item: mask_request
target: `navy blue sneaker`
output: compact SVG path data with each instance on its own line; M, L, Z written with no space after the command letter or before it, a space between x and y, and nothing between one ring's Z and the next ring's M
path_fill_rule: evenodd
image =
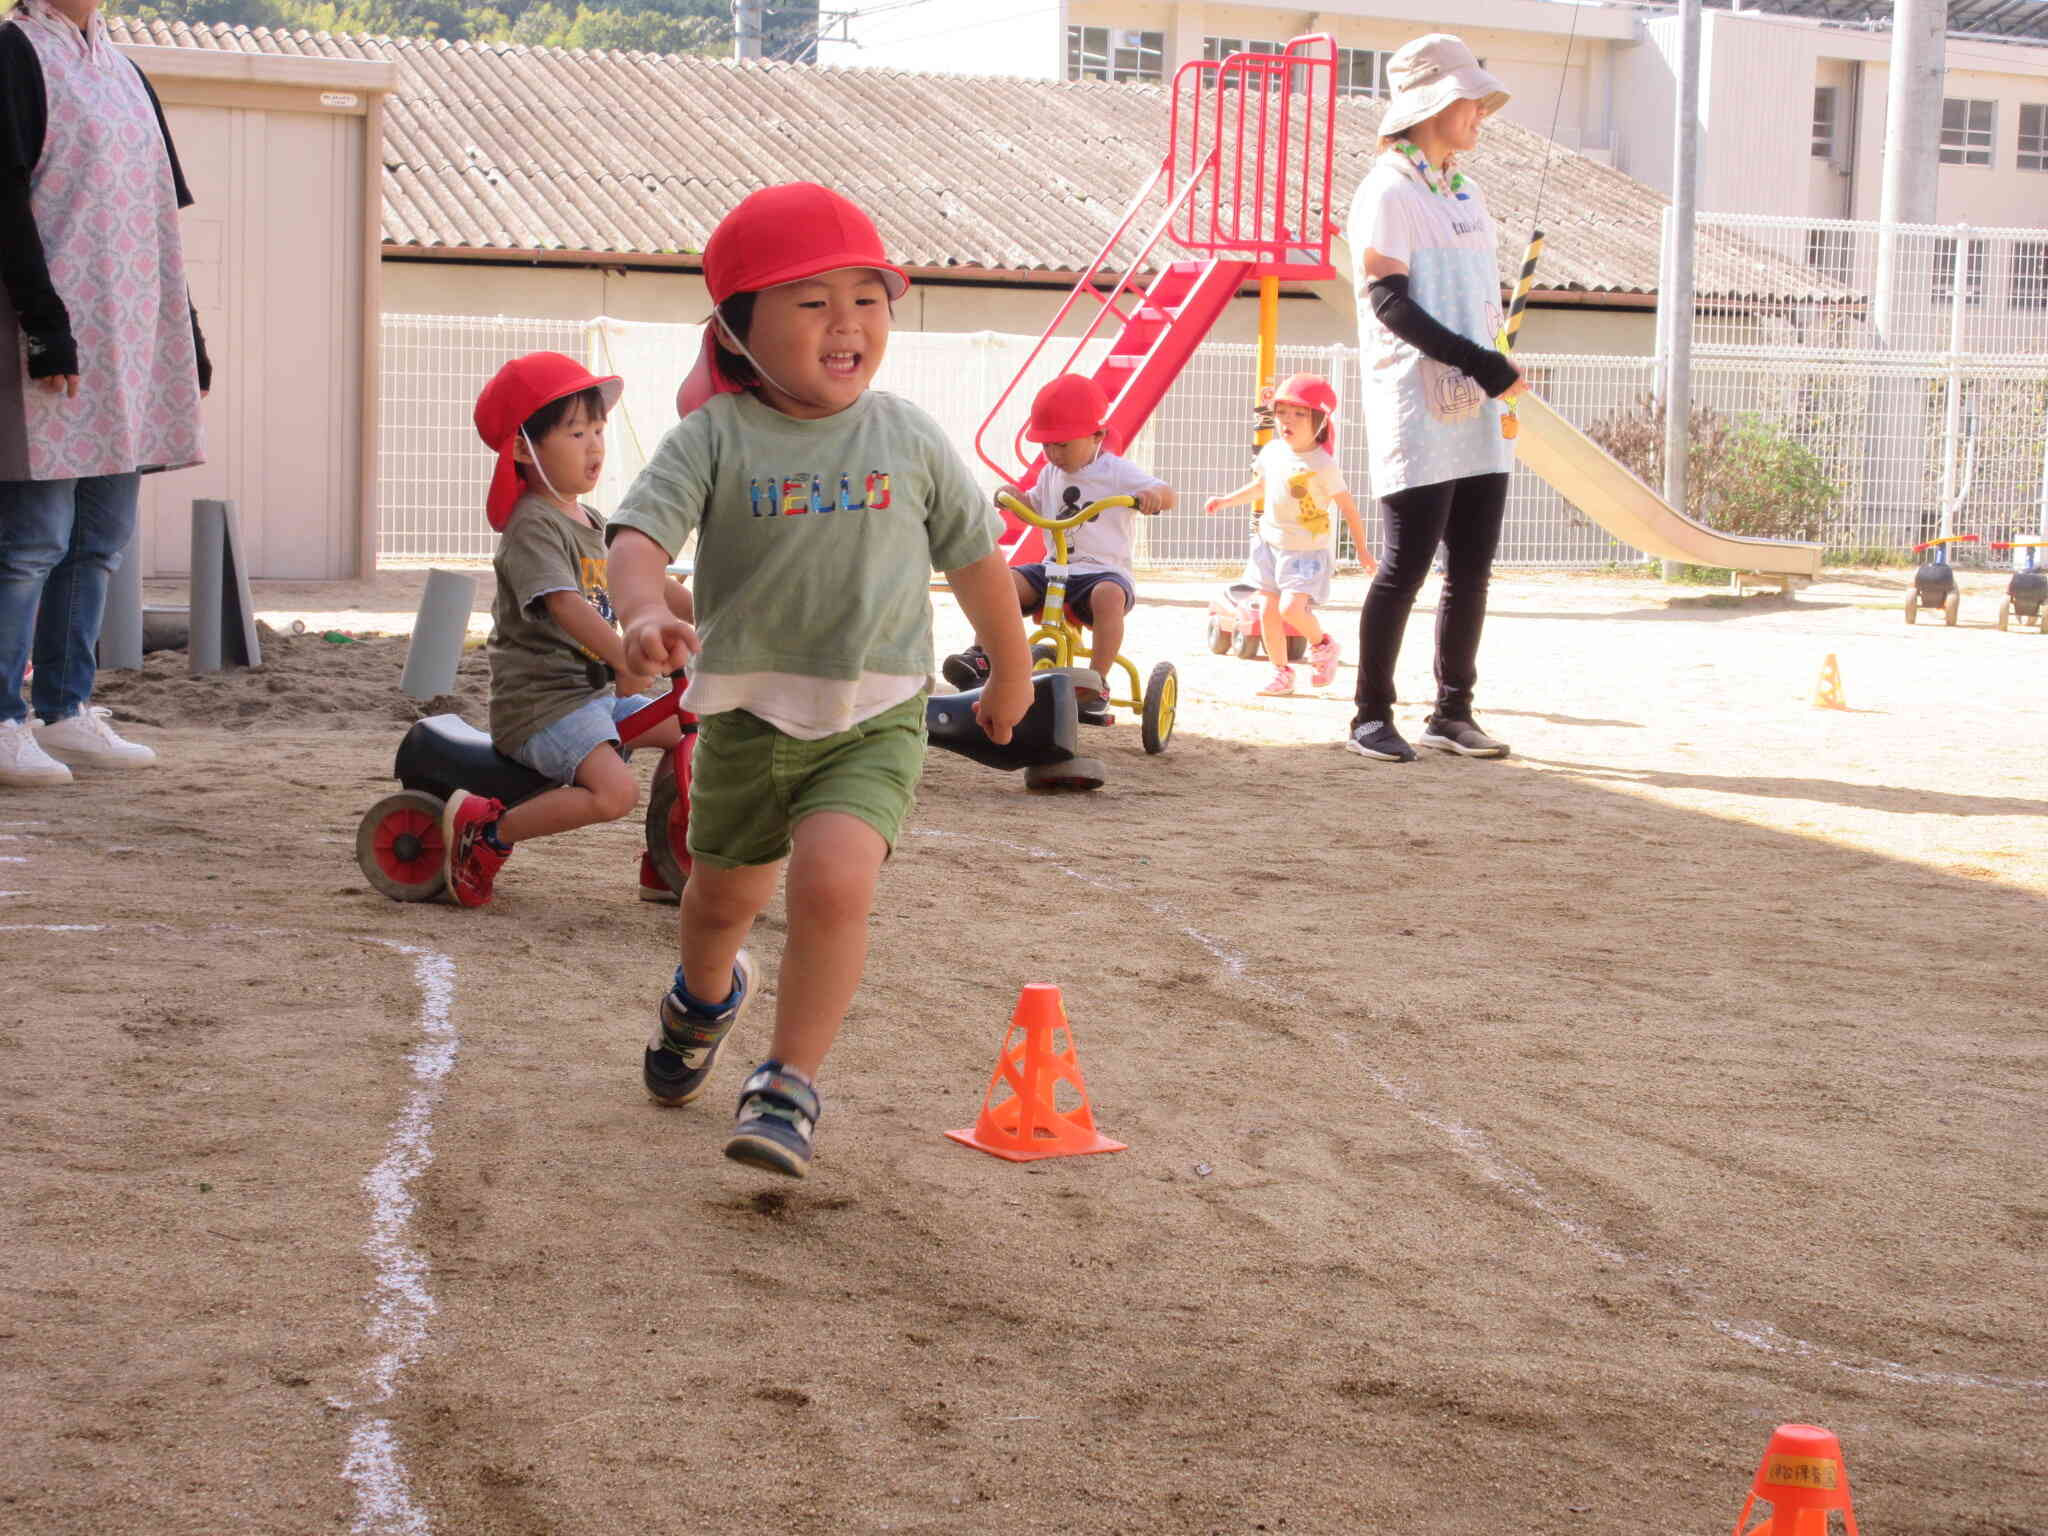
M650 1096L663 1106L678 1107L689 1103L703 1093L723 1042L752 999L752 969L749 954L743 948L733 965L733 992L721 1007L708 1013L686 1004L672 988L660 1002L658 1030L644 1052L643 1079Z
M744 1085L738 1107L735 1128L723 1151L729 1159L797 1179L805 1176L811 1159L814 1128L822 1107L814 1087L801 1075L773 1060L759 1066Z
M1376 720L1363 723L1353 728L1346 740L1347 749L1360 756L1379 761L1407 763L1416 760L1415 752L1389 721Z
M1490 736L1479 728L1473 720L1431 716L1419 740L1421 745L1469 757L1484 758L1501 758L1510 754L1508 745Z

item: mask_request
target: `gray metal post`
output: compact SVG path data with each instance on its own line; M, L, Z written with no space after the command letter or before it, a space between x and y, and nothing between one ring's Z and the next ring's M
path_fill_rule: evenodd
M98 666L100 670L140 670L144 662L144 625L141 571L141 531L139 527L112 573L98 644Z
M225 504L217 500L197 499L191 505L190 604L188 654L190 675L198 676L221 671L226 532Z
M763 0L733 0L734 57L738 59L761 58L762 52Z
M1700 0L1682 0L1677 68L1678 80L1674 148L1670 291L1662 297L1670 306L1665 397L1664 495L1667 502L1682 514L1687 506L1692 349L1695 300L1695 222L1698 175L1699 64L1701 35ZM1663 574L1667 581L1677 576L1678 562L1664 561Z
M474 602L475 578L471 574L434 568L429 573L413 629L400 687L409 697L424 700L453 692Z

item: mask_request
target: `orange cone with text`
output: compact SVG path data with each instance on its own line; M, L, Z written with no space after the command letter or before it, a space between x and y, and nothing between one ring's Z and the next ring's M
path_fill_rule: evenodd
M1097 1132L1073 1037L1057 985L1029 984L1023 988L974 1128L945 1132L953 1140L1014 1162L1123 1150L1125 1146ZM1060 1108L1061 1097L1069 1098L1072 1107Z
M1825 1429L1813 1425L1787 1424L1776 1427L1752 1485L1751 1493L1736 1520L1733 1536L1745 1536L1744 1525L1758 1499L1769 1501L1772 1513L1748 1532L1746 1536L1828 1536L1828 1511L1840 1509L1847 1536L1858 1536L1846 1470L1837 1436Z
M1825 658L1818 680L1813 703L1816 708L1843 710L1848 708L1843 692L1839 667L1836 655L1830 652Z

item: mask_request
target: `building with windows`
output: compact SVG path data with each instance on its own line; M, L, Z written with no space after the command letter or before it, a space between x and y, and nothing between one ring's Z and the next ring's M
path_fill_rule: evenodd
M1384 96L1388 54L1423 31L1456 31L1514 93L1506 118L1670 194L1678 21L1672 6L1540 0L1332 0L1312 9L1270 0L1005 0L860 0L845 16L841 39L821 43L819 62L1054 79L1165 84L1186 63L1268 48L1304 32L1328 32L1337 41L1340 88L1350 95ZM1702 17L1700 207L1705 210L1848 219L1877 217L1891 38L1889 0L1762 0L1765 9L1708 9ZM2048 225L2048 0L1951 0L1938 221L2010 226Z

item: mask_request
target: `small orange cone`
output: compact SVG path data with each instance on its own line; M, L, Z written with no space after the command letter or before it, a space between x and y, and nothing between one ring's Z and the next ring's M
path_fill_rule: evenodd
M1072 1034L1057 985L1029 984L1023 988L974 1128L945 1132L950 1138L1007 1160L1018 1161L1124 1150L1124 1145L1097 1133ZM1061 1110L1056 1102L1056 1088L1063 1081L1079 1099L1074 1108ZM1065 1035L1064 1047L1055 1049L1055 1034Z
M1843 693L1839 668L1836 655L1830 652L1825 658L1817 684L1813 702L1815 708L1844 710L1848 708Z
M1837 1436L1821 1427L1788 1423L1775 1429L1752 1485L1751 1493L1736 1520L1733 1536L1744 1536L1743 1525L1759 1497L1770 1502L1773 1513L1749 1531L1746 1536L1828 1536L1828 1510L1841 1509L1847 1536L1858 1536L1846 1468Z

